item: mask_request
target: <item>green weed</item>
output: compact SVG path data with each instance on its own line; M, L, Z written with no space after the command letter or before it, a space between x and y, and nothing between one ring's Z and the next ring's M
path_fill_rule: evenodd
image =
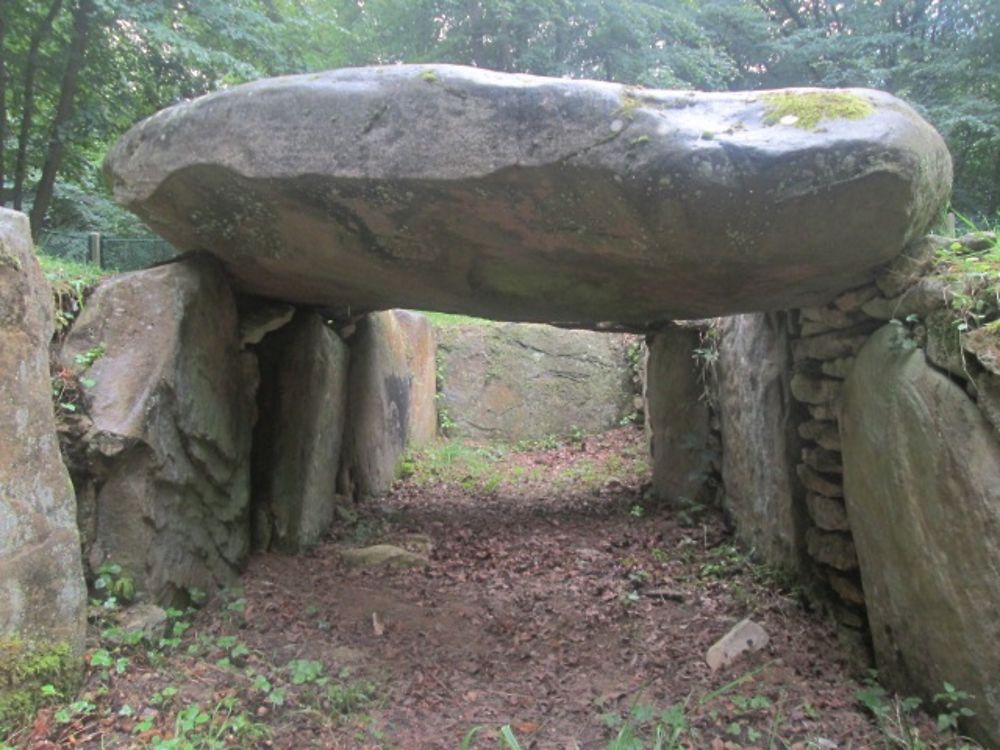
M885 739L887 748L899 748L903 750L973 750L982 746L964 738L956 745L948 735L957 731L959 719L974 716L974 712L962 704L971 696L948 683L944 683L944 691L934 696L929 710L936 715L936 726L938 733L947 733L943 736L933 737L921 727L916 713L923 702L918 698L892 695L878 683L877 672L872 670L866 679L864 687L856 692L856 698L871 714Z

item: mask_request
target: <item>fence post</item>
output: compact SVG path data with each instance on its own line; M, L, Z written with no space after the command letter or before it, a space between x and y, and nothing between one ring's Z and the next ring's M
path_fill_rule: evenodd
M99 267L103 267L102 262L101 233L97 232L90 232L88 238L89 255L91 263Z

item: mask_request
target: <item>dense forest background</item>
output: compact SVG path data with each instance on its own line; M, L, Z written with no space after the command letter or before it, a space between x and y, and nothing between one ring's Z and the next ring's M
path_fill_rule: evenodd
M129 233L143 232L131 216L112 205L100 175L100 163L108 146L135 121L178 101L259 77L354 65L403 62L454 62L507 71L600 79L665 88L756 89L806 85L875 87L908 100L945 135L956 163L955 208L979 219L994 220L1000 208L1000 0L287 0L0 0L0 202L30 213L34 232L47 226Z

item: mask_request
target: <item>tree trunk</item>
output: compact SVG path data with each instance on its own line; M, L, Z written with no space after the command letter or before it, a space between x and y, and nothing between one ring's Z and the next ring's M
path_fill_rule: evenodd
M63 0L54 0L47 14L35 29L30 40L24 75L21 122L19 131L15 166L14 170L13 207L17 210L21 210L23 201L23 191L27 165L28 144L34 113L35 80L39 63L41 44L51 31L54 21L62 8Z
M482 7L478 0L469 0L466 4L466 11L469 17L470 35L470 43L471 61L474 66L481 67L485 64L485 51L483 25L483 16Z
M5 163L5 147L8 121L6 104L7 100L7 76L5 52L5 46L7 25L6 21L7 11L7 0L0 0L0 206L6 206L5 180L6 176Z
M780 0L780 3L788 18L794 22L799 28L804 29L808 27L808 25L801 17L794 5L788 0Z
M37 238L53 195L55 181L65 149L65 131L72 117L80 72L84 65L86 47L89 37L90 25L95 8L94 0L79 0L73 12L73 29L68 58L60 90L59 99L52 125L51 134L44 164L29 219L33 238Z

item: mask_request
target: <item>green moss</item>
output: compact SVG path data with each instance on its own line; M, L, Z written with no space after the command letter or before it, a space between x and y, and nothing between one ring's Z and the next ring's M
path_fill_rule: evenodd
M435 83L439 81L439 78L435 71L431 70L426 70L420 73L420 78L426 82L431 83Z
M766 94L762 97L766 106L763 121L769 125L777 124L785 118L797 118L793 122L785 121L802 129L813 130L824 120L837 118L853 120L863 119L875 110L871 102L855 94L836 91L822 91L806 92L782 91Z
M0 639L0 737L7 735L19 725L29 721L42 700L42 687L49 684L65 696L76 689L80 676L80 667L74 658L71 647L66 642L46 643L27 642L18 638L4 637Z
M21 271L21 262L16 256L7 254L1 251L0 252L0 267L9 267L16 271Z
M622 91L620 107L615 111L615 115L630 119L634 117L635 111L643 104L634 89L626 88Z

